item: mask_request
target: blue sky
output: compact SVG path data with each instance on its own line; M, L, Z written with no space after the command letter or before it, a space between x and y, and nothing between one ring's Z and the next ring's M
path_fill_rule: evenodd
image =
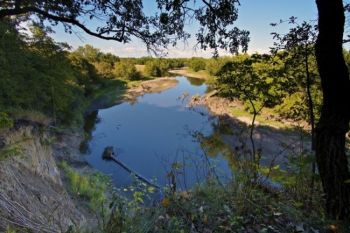
M276 28L272 28L269 23L277 22L281 19L287 19L291 16L296 16L300 20L317 20L317 10L315 0L241 0L241 5L239 8L239 17L236 24L239 28L249 30L251 34L251 41L249 45L248 53L261 52L268 52L269 48L272 44L272 37L270 33L277 30L281 32L285 31L287 27L283 26ZM121 57L139 57L148 55L145 45L136 39L127 44L123 44L112 41L107 41L90 36L76 29L77 33L71 35L64 33L61 27L57 27L56 32L53 36L56 41L67 42L75 48L81 45L90 44L100 49L105 52L110 52ZM211 51L194 50L195 41L192 37L186 45L180 42L176 48L170 48L168 57L185 57L200 56L211 57ZM153 0L144 0L145 11L150 14L155 7ZM194 32L196 25L187 25L187 31ZM220 54L225 55L225 53Z

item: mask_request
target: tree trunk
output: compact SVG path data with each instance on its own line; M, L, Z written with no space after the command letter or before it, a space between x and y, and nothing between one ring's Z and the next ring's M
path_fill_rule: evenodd
M345 219L349 218L350 212L350 185L346 182L350 177L347 158L345 151L345 142L346 134L349 129L350 111L350 83L348 70L344 60L342 46L343 35L345 19L342 0L316 0L319 16L319 33L316 45L316 57L322 85L323 93L323 104L321 112L321 116L316 129L316 155L317 163L323 186L326 197L326 210L330 217L337 219Z

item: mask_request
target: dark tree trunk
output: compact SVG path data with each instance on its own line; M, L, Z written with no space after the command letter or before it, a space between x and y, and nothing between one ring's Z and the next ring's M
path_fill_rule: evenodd
M319 16L319 33L316 45L316 54L317 62L322 84L323 94L323 106L321 112L321 116L316 129L316 155L317 163L323 186L326 197L326 210L330 217L337 219L347 219L350 215L350 185L345 181L350 179L347 157L345 151L345 142L346 134L349 128L350 112L350 83L348 70L343 57L342 43L345 19L342 0L316 0Z

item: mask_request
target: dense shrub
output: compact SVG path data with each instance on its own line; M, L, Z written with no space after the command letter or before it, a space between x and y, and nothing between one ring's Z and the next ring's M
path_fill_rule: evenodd
M154 77L161 77L167 75L169 67L169 65L166 60L160 59L152 59L154 60L147 61L145 64L145 74Z
M90 45L84 45L86 46L81 46L71 54L73 57L77 57L80 59L85 61L95 68L95 72L96 74L101 77L106 78L113 78L114 76L113 71L115 63L120 61L119 57L116 56L110 53L104 53L99 50L100 49L95 48Z
M223 57L221 58L213 58L209 59L206 61L205 70L208 71L209 74L212 75L216 76L225 64L231 60L233 60L229 57Z
M7 113L1 112L0 113L0 130L3 129L7 128L11 128L13 125L13 120L9 117Z
M136 80L140 78L140 74L139 73L136 69L135 65L131 62L127 60L122 60L122 61L115 63L114 70L114 75L117 77L122 78L128 80Z
M204 58L197 58L195 57L188 60L188 67L192 70L196 72L202 70L204 70L206 67L206 62Z
M170 59L166 59L166 61L168 64L169 69L177 69L181 68L185 66L185 60L187 59L179 58L172 58Z
M40 112L53 119L55 123L71 124L82 121L82 112L96 91L100 88L103 83L103 79L111 76L114 64L119 59L115 56L110 54L105 54L96 49L91 46L80 47L75 52L67 52L68 45L56 42L47 34L51 31L37 25L30 26L31 35L24 35L18 32L14 22L3 20L0 24L0 46L0 109L4 112L12 113L19 112Z

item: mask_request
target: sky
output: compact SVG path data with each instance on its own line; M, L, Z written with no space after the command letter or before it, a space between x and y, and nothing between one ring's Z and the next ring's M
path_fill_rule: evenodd
M309 21L317 19L317 10L315 0L240 0L239 17L235 24L241 29L245 29L250 31L250 41L248 49L248 53L252 53L257 52L261 53L268 52L273 42L271 32L275 31L282 32L286 30L288 25L281 26L277 28L273 28L270 23L279 22L280 19L285 20L292 16L297 17L300 21L305 20ZM90 44L104 52L109 52L121 57L139 57L152 55L147 52L146 46L142 42L137 39L133 39L132 43L124 44L113 41L108 41L90 36L78 29L74 30L78 33L66 34L60 26L55 28L56 33L52 35L56 41L69 43L74 49L85 44ZM169 48L168 53L168 57L188 57L199 56L208 57L212 56L212 52L199 50L194 48L196 46L194 35L185 44L180 41L176 48ZM152 9L156 8L153 0L144 0L145 13L152 13ZM190 32L196 32L196 24L191 25L187 25L186 29ZM228 55L224 51L219 55Z

